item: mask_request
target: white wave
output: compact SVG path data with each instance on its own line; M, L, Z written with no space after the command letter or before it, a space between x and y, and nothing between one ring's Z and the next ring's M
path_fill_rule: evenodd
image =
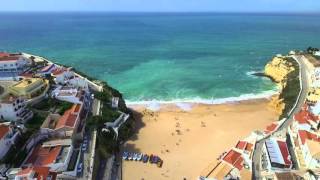
M259 73L261 73L261 71L250 71L246 72L246 75L251 76L257 77L255 76L254 75L254 74Z
M247 100L260 99L265 98L269 98L273 95L279 93L275 90L270 90L257 94L244 94L237 97L231 97L214 99L214 98L209 99L205 99L198 97L190 99L177 99L165 101L166 100L156 100L158 99L150 100L134 101L126 100L126 102L128 106L141 105L146 105L147 108L154 111L158 111L161 107L161 104L177 104L175 105L183 110L187 111L192 109L192 104L219 104L230 103Z
M185 103L179 102L175 104L177 105L176 106L180 108L181 110L186 111L190 111L191 110L193 105L190 103Z

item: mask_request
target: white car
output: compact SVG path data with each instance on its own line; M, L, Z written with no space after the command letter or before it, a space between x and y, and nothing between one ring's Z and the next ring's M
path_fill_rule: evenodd
M77 172L80 173L82 172L83 168L83 163L79 163L77 168Z

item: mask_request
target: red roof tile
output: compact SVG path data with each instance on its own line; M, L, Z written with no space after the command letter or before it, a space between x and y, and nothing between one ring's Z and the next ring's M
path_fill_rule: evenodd
M310 140L320 142L320 137L317 136L317 135L304 130L299 130L298 133L302 143L304 145L307 139Z
M265 132L268 133L273 132L278 126L278 124L274 123L270 124L272 125L267 126Z
M289 158L289 153L288 148L286 142L282 141L277 141L279 147L283 158L286 165L291 165L292 163L290 159Z
M32 165L37 167L41 166L45 166L54 163L58 156L62 148L62 146L48 147L43 147L40 145L38 145L32 152L32 154L31 154L26 162L26 164L34 164Z
M10 56L10 54L5 52L0 52L0 58L6 57Z
M253 144L249 143L247 143L245 150L248 151L252 151L253 149Z
M2 139L9 131L10 130L9 126L5 125L0 125L0 139Z
M65 127L69 127L74 128L78 115L79 112L81 107L81 104L76 104L72 106L72 108L66 111L65 112L58 121L57 125L56 125L55 129L57 129Z
M20 57L20 55L7 53L3 52L0 52L0 61L15 61L19 59Z
M238 169L241 170L243 166L242 163L243 165L243 159L241 155L242 154L233 150L230 150L227 154L223 159L225 161L232 165Z
M253 144L250 143L246 141L238 141L237 145L236 146L237 149L248 151L252 151Z
M310 120L315 122L319 121L319 118L311 113L311 112L304 108L303 110L302 110L298 113L294 115L294 119L300 124L309 124L308 120L309 121Z
M241 150L245 149L247 142L245 141L238 141L237 146L236 144L236 148L241 149Z
M57 75L61 74L67 70L64 68L55 68L52 72L53 75Z

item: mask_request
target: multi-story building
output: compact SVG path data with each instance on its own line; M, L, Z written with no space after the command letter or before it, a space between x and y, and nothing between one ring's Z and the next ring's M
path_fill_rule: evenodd
M16 129L15 129L8 123L4 123L0 124L0 159L2 159L7 153L11 147L11 146L15 144L16 141L20 134L20 131Z
M57 175L57 173L53 172L51 172L49 167L29 167L27 168L23 168L25 169L20 168L17 170L15 171L17 172L11 175L14 177L14 180L24 180L28 179L33 180L33 179L42 180L55 180ZM10 177L9 178L10 180Z
M33 112L29 110L26 106L26 103L24 99L19 97L16 97L8 95L1 99L0 104L0 119L3 120L8 121L21 122L21 123L25 122L31 118L33 117Z
M48 85L48 81L41 78L26 78L13 85L9 87L9 92L14 95L20 97L20 96L28 98L32 98L41 94L45 90Z
M67 86L60 86L53 90L52 92L52 96L57 99L63 101L65 101L76 104L83 104L84 108L86 109L89 107L90 103L90 93L87 88L84 90L80 88L75 88Z
M79 125L81 120L82 104L75 104L61 116L58 114L50 114L43 123L40 129L41 134L46 134L52 137L72 137L78 132L82 132L82 130L78 130Z
M14 54L2 52L0 52L0 72L15 72L19 73L23 71L28 63L29 64L30 64L30 60L26 58L21 54Z
M37 145L31 152L23 163L22 167L49 167L51 171L60 172L66 171L68 167L71 156L73 152L73 146L71 140L67 139L66 140L54 141L55 142L49 141L48 141L42 144Z

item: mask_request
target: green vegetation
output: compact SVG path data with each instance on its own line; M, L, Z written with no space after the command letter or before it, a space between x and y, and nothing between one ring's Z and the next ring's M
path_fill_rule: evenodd
M287 116L289 112L292 108L296 101L299 93L300 91L299 71L299 67L298 63L291 58L288 58L289 61L292 62L293 66L294 66L295 70L289 73L284 81L286 81L286 86L283 88L281 93L280 94L280 98L283 99L284 103L285 103L285 107L281 115L280 114L280 119L287 117Z
M72 103L64 101L58 101L57 106L56 104L56 109L59 114L62 115L63 115L66 110L70 109L73 105Z
M306 52L310 54L314 54L316 52L320 50L317 48L312 47L308 47L306 51Z
M34 109L44 111L49 111L51 109L56 112L60 114L61 115L63 115L64 112L72 107L73 104L69 102L64 101L60 101L56 99L49 97L49 98L38 103L34 105L33 106Z
M27 133L30 133L31 135L37 132L40 128L40 127L48 115L48 113L42 113L34 112L34 114L33 118L32 118L25 123L25 127L27 128Z
M21 150L18 146L12 146L9 150L5 157L2 159L0 163L2 163L7 164L13 167L19 167L27 156L26 148Z

